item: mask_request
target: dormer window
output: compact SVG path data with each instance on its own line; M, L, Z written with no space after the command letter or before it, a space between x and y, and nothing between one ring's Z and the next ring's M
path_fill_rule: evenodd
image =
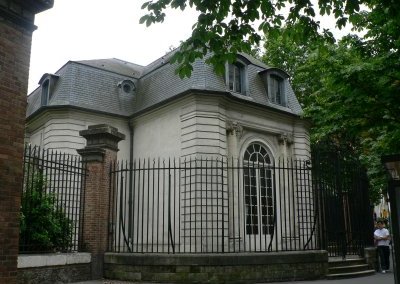
M285 85L288 77L287 73L279 69L275 68L267 69L258 73L260 74L266 90L267 96L268 101L274 104L283 106L287 106L287 101L285 89L286 87Z
M234 92L241 93L242 89L242 77L243 77L242 73L243 73L241 69L242 69L240 65L236 63L237 64L229 64L229 79L228 85L229 83L229 89Z
M234 62L236 63L230 63L226 65L226 84L228 89L232 92L238 93L241 94L245 94L246 92L246 86L245 65L239 62Z
M130 80L124 80L120 82L119 81L118 85L121 94L132 95L134 95L136 90L136 88L134 82Z
M49 81L47 78L42 84L41 101L41 105L44 106L48 104L50 98L49 97Z
M54 94L53 90L55 85L56 79L60 78L59 77L58 75L46 73L41 78L39 82L41 86L41 106L45 106L49 104Z
M276 75L271 75L270 78L270 98L271 102L281 105L285 105L284 102L283 83L284 82L283 78Z

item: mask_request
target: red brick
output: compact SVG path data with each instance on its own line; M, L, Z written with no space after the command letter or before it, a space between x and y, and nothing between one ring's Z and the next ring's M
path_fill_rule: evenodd
M26 99L32 32L24 29L4 19L1 13L0 30L0 145L0 223L0 283L16 283L18 250L19 216L20 197L23 167L22 162L24 131L24 126L26 106Z

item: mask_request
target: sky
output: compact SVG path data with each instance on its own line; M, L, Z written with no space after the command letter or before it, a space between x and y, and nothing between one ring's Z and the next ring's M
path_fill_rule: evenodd
M196 12L190 9L183 12L170 10L163 24L155 24L148 27L144 24L139 24L139 18L147 12L140 7L146 0L55 0L53 8L35 15L35 25L39 28L33 32L28 93L37 88L39 80L44 73L54 73L70 60L83 60L109 58L116 58L142 65L147 65L165 54L172 47L177 47L181 41L191 36L191 28L197 19Z
M193 9L186 9L185 11L173 10L168 11L165 21L160 24L154 24L147 28L145 24L139 24L139 18L147 12L141 9L141 5L148 0L55 0L53 8L36 15L34 24L39 28L33 33L28 94L38 87L38 82L44 73L54 73L70 60L74 61L109 58L115 58L146 66L169 51L171 47L178 47L180 42L191 36L191 29L197 18L197 12ZM335 24L323 19L325 27L333 28Z

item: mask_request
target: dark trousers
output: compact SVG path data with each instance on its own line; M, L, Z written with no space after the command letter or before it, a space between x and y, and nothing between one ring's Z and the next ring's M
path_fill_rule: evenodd
M378 254L380 262L380 266L382 270L388 270L390 265L389 261L389 257L390 253L389 246L378 246L377 249Z

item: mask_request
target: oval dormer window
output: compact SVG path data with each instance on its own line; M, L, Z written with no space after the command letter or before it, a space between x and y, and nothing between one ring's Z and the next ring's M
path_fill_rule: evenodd
M123 94L127 94L132 95L134 94L136 89L135 86L134 82L130 80L124 80L120 82L119 81L118 86Z

